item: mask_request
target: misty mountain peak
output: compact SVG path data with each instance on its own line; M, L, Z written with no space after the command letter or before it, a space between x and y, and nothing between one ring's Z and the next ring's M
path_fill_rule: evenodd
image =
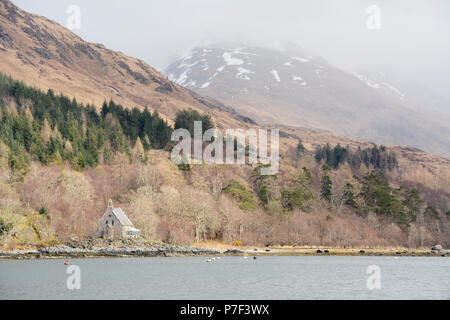
M338 134L364 139L384 144L404 144L447 155L450 148L448 140L444 136L450 133L445 124L445 117L438 117L419 109L415 103L417 93L405 89L384 73L376 71L348 72L330 64L324 59L296 45L272 45L266 47L226 43L193 48L188 53L177 59L166 68L164 72L169 79L202 95L209 96L233 107L244 115L266 124L278 124L328 130ZM443 128L438 132L432 129L437 127ZM425 95L425 89L420 90ZM433 131L433 138L429 135Z
M261 88L268 90L279 86L286 87L290 85L297 85L306 87L307 83L301 75L305 73L311 74L315 78L320 78L320 74L326 63L320 61L305 52L294 52L292 48L281 50L274 48L266 48L251 46L224 46L215 45L207 47L195 47L186 55L180 58L169 66L165 72L171 80L181 85L195 89L202 90L219 86L222 81L236 81L244 92Z

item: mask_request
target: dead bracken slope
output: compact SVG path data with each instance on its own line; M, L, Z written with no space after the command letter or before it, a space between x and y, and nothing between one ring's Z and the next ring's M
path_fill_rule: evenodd
M244 119L232 110L211 99L204 98L171 82L143 61L109 49L100 44L88 43L66 28L44 17L27 13L7 0L0 0L0 71L44 90L51 88L84 103L92 103L99 107L106 100L110 99L129 107L137 106L142 108L148 106L150 110L157 110L161 115L169 120L173 118L177 110L191 108L210 113L218 122L219 126L236 126L238 120Z

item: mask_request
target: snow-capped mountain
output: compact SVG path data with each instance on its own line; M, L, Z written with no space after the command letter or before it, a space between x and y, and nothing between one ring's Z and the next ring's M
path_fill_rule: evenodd
M338 134L365 139L384 144L405 144L450 157L450 120L448 113L430 113L419 111L420 107L415 108L413 99L399 86L381 73L350 73L334 67L322 58L303 49L292 45L284 49L226 45L221 44L194 48L168 66L164 72L169 79L196 92L216 99L236 108L239 112L265 124L279 124L329 130Z

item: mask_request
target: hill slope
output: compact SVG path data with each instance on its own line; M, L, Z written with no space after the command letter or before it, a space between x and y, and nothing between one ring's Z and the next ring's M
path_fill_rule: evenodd
M374 148L370 142L333 135L329 132L285 126L281 128L281 148L280 173L275 177L260 177L257 168L247 165L201 165L181 169L171 161L169 152L154 149L156 144L163 147L170 130L166 125L154 126L162 121L156 115L129 109L136 105L142 109L146 105L172 121L177 110L192 108L210 114L219 128L243 128L259 126L215 100L203 97L170 81L143 62L98 45L85 42L70 31L44 18L26 13L7 1L0 0L0 71L45 90L50 88L84 103L94 103L99 108L105 99L113 99L124 107L110 103L101 113L50 92L42 92L7 77L0 76L0 225L0 246L55 243L59 240L88 235L104 211L105 200L112 198L127 212L146 237L179 243L213 239L229 243L238 240L246 244L341 245L401 245L418 246L449 243L450 160L407 147ZM377 151L366 166L365 156L359 166L352 165L348 158L329 172L332 183L332 199L322 200L323 161L315 157L315 149L326 144L348 146L348 154L354 154L358 147ZM383 176L370 174L372 170L393 151L397 154L398 167L388 169ZM349 200L356 200L359 213L353 205L341 204L345 193ZM416 212L417 218L406 231L404 218L415 218ZM283 73L270 72L272 79L283 81ZM232 57L225 56L232 66L239 62ZM304 147L300 155L297 151L300 138ZM348 189L347 183L354 185L355 191ZM144 143L148 136L152 147ZM343 148L334 147L341 153Z
M219 119L218 126L236 126L237 119L244 119L234 113L234 111L211 99L201 97L197 94L169 81L161 74L141 60L126 55L106 48L100 44L88 43L66 28L44 17L27 13L7 0L0 0L0 70L16 79L45 90L51 88L85 103L92 103L100 107L104 100L110 99L129 107L137 106L142 108L148 106L150 110L156 110L165 118L172 120L177 110L190 108L209 113Z
M191 108L210 114L218 128L238 128L259 127L251 119L241 115L229 107L211 98L202 96L171 81L141 60L123 54L106 48L101 45L86 42L71 31L44 17L27 13L6 0L0 0L0 71L26 83L45 90L50 88L82 103L94 103L96 107L100 107L104 100L112 99L126 108L148 106L151 112L155 110L172 124L178 110ZM412 148L394 147L399 154L399 176L414 182L418 179L428 187L443 190L450 190L450 161L444 158L428 154ZM315 147L326 143L365 148L372 144L362 140L333 135L330 131L304 129L297 127L282 127L280 146L283 152L296 146L300 138L308 150L313 151ZM222 73L230 73L236 62L234 53ZM251 106L241 107L240 111L258 115L264 114L261 110L252 113ZM278 119L282 119L282 109L277 110ZM224 64L223 56L219 58L222 67ZM326 62L319 60L315 61L325 66ZM333 120L339 118L339 114L333 114ZM242 76L253 76L244 72ZM272 72L269 79L275 79ZM273 128L275 120L270 124ZM312 127L319 126L315 122ZM189 88L188 83L182 84Z
M384 76L377 75L351 74L338 69L321 58L294 46L284 50L222 44L195 48L185 56L174 62L164 71L171 80L204 95L210 96L235 108L240 112L261 122L330 130L336 134L358 138L384 144L395 144L408 145L449 157L450 153L450 114L433 109L435 102L418 106L414 105L418 99L405 93ZM424 95L424 89L418 96Z

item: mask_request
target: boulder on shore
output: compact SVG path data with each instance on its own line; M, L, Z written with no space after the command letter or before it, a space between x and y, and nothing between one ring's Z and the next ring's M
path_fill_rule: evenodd
M230 249L225 251L224 250L223 254L243 254L244 252L240 250L234 249Z
M433 250L439 251L443 250L443 249L442 245L437 244L437 245L434 246L430 249Z

